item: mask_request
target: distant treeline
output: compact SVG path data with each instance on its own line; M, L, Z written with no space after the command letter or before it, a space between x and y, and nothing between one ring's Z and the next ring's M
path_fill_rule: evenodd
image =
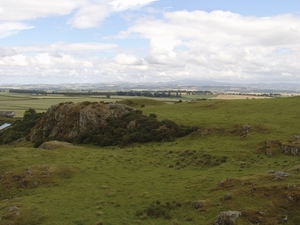
M14 89L10 89L9 92L14 93L19 93L37 95L57 94L61 94L67 96L83 96L96 95L100 95L105 96L109 98L111 96L133 96L154 97L163 97L168 98L177 97L181 97L181 95L205 95L214 94L210 91L188 91L182 90L174 91L176 90L166 91L119 91L111 92L103 91L105 92L93 91L60 91L58 92L54 91L47 93L46 91L36 90Z
M239 95L254 96L269 97L279 97L282 95L279 93L251 93L253 94L247 93L241 93L229 92L225 92L221 94L226 95Z
M182 94L187 95L204 95L213 94L212 92L208 91L126 91L108 92L107 92L87 91L89 92L58 92L59 94L63 94L67 96L84 95L103 95L108 97L113 96L134 96L153 97L181 97ZM57 92L53 92L54 95Z
M42 95L47 95L47 92L38 90L32 90L16 89L10 89L9 92L12 93L20 93L27 94Z

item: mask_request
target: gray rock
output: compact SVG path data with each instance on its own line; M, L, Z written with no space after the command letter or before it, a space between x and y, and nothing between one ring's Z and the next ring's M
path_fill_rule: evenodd
M230 200L232 198L230 194L231 193L227 193L224 197L224 200Z
M105 127L107 123L106 120L108 118L118 118L122 116L127 113L132 112L137 110L124 104L110 104L96 103L84 102L75 104L73 103L62 103L58 105L51 106L43 116L39 122L33 127L29 136L31 141L36 141L36 140L52 138L53 139L72 139L84 134L88 133L94 130ZM131 124L132 127L135 124Z
M293 155L295 156L300 154L300 146L292 145L290 145L282 144L281 147L282 152L289 155Z
M130 121L128 125L127 124L127 129L134 129L136 126L136 121L134 120L135 121Z
M291 175L289 173L281 171L276 171L274 174L275 178L280 179L282 179L286 177L289 177Z
M202 201L198 201L193 204L193 205L195 209L198 209L203 207L203 202Z
M288 220L288 216L285 216L283 219L284 222L287 222Z
M237 211L224 211L219 214L219 215L215 220L213 224L214 225L233 225L235 224L235 220L239 217L241 216L241 212Z
M263 211L259 211L258 213L261 217L262 215L263 217L264 213Z
M13 206L9 208L8 211L10 212L19 210L20 209L16 206Z

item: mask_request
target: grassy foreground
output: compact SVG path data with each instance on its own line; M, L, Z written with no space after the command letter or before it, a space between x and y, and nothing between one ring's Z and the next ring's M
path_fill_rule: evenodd
M124 148L114 147L99 148L91 145L71 146L62 143L52 150L34 149L31 143L24 141L12 146L0 146L0 225L13 224L17 225L34 224L54 225L59 224L91 225L102 224L108 225L123 224L165 225L170 224L212 224L220 212L230 210L242 211L242 216L236 220L236 224L297 224L300 219L299 211L300 191L298 166L300 167L300 157L282 154L279 146L272 147L272 155L266 155L264 148L266 141L277 141L290 143L291 137L300 135L299 115L300 107L300 98L277 98L279 99L215 100L185 102L174 104L163 104L150 101L134 100L131 104L140 109L146 114L155 113L159 120L166 119L172 120L181 125L197 126L201 129L192 135L169 142L130 145ZM277 180L273 174L268 174L270 170L289 172L290 176ZM201 201L204 206L197 209L193 206L196 201ZM244 128L248 125L252 126L246 133Z

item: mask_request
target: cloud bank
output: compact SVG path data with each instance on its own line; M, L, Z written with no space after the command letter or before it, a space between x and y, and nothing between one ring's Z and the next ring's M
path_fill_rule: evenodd
M47 77L55 81L63 80L91 82L103 82L120 80L133 82L163 80L167 81L186 78L222 81L247 82L300 82L300 65L297 61L300 57L300 18L291 14L280 15L271 17L249 17L227 11L217 11L207 12L198 10L166 12L151 14L154 10L148 9L149 14L140 17L130 22L128 27L107 37L106 43L97 42L69 43L62 42L35 46L11 46L7 48L0 46L0 76L17 77L23 78L30 76L32 80ZM39 17L62 16L67 16L66 23L77 29L84 29L96 27L101 27L101 23L113 14L141 9L156 1L152 0L133 0L129 1L113 0L52 0L46 4L31 0L25 1L17 0L13 2L7 1L0 7L0 39L30 29L35 29L29 22ZM126 46L123 41L136 42L134 46ZM21 7L15 8L16 3Z

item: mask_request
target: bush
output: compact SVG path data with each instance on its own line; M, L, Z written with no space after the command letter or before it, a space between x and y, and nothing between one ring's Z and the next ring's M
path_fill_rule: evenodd
M10 143L19 139L20 138L25 137L30 133L31 129L39 120L43 114L39 113L36 113L35 109L30 108L24 113L24 117L22 120L18 120L13 123L11 127L0 132L0 144L5 144Z

